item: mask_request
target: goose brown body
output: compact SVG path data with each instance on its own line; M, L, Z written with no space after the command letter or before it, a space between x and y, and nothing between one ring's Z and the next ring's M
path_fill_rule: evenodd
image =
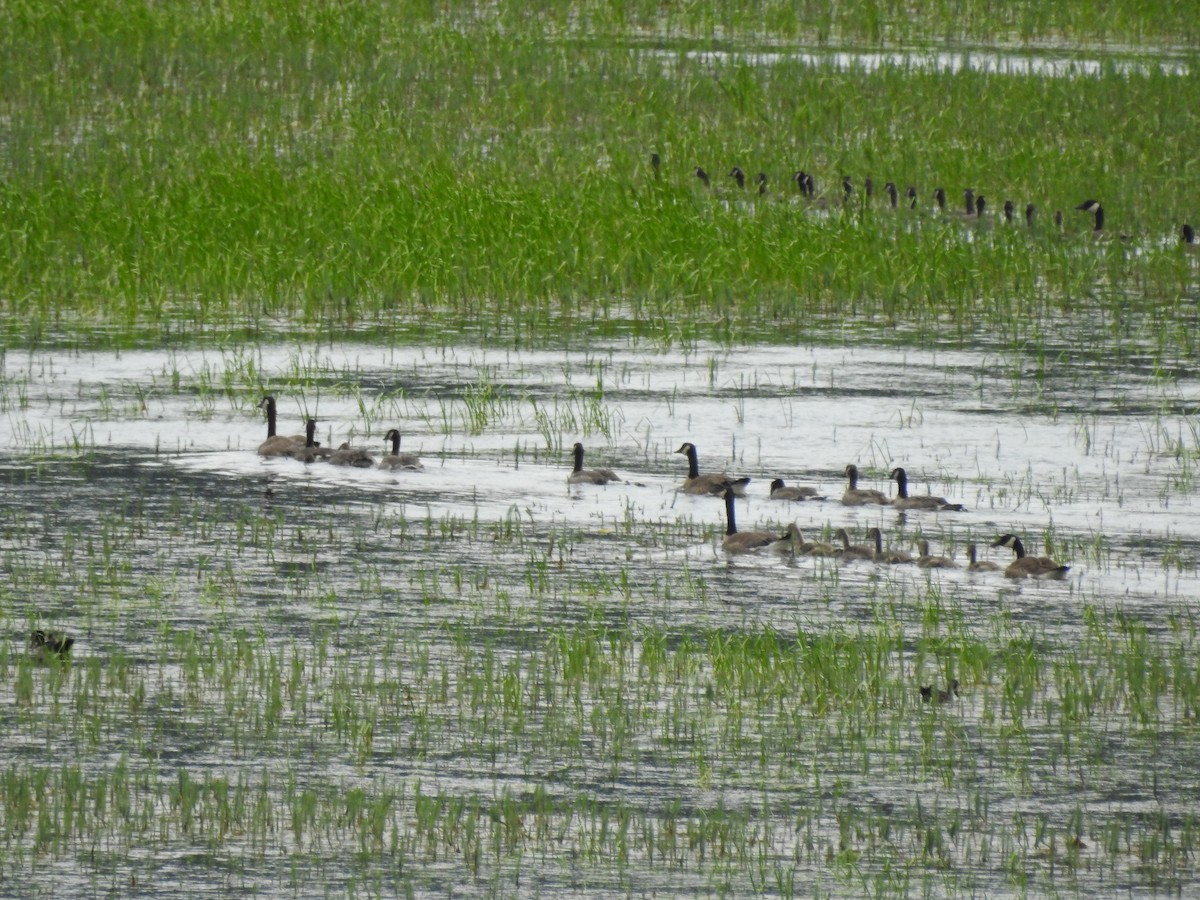
M1016 535L1007 534L999 537L992 543L992 547L1003 546L1013 549L1016 558L1004 569L1004 575L1011 578L1029 578L1043 580L1056 580L1064 578L1069 570L1069 566L1060 564L1048 557L1040 557L1026 556L1022 542Z
M916 561L916 565L921 568L957 568L958 564L948 557L931 555L929 551L929 545L928 540L922 538L919 542L919 555Z
M783 501L793 501L824 500L823 496L819 496L815 488L803 486L786 486L783 479L777 478L771 481L769 499Z
M384 440L391 443L391 449L390 453L381 458L378 464L379 469L394 469L423 470L424 466L417 454L399 452L401 436L398 429L393 428L386 433Z
M896 509L911 510L917 510L924 509L938 511L966 511L961 504L952 503L942 497L929 495L909 496L907 488L907 475L903 467L895 467L890 474L890 478L897 482L897 497L890 502Z
M736 494L744 497L746 487L750 480L748 477L736 479L731 478L727 475L714 473L704 474L699 473L697 449L691 442L686 442L675 452L687 456L689 467L689 474L679 489L686 494L721 496L729 488Z
M967 568L968 572L981 572L1000 571L1001 567L997 564L989 560L977 560L977 549L975 543L969 543L967 547L969 562Z
M851 506L874 505L889 505L890 501L884 494L878 491L869 489L861 489L857 487L858 473L856 465L848 464L843 472L848 480L848 486L841 499L842 505Z
M595 468L587 469L583 468L584 454L584 448L582 443L576 442L573 447L574 465L572 472L568 477L568 484L593 484L600 485L622 480L609 468Z

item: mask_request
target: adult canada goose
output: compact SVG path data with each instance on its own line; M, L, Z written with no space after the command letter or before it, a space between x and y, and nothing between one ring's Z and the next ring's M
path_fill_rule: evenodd
M809 173L805 175L803 185L805 196L811 200L815 199L815 180L812 174Z
M257 452L260 456L267 457L289 456L299 446L303 446L306 439L303 435L283 436L276 435L277 421L276 400L271 396L265 396L259 404L259 409L265 409L267 417L268 431L267 439L258 447Z
M874 541L874 553L873 558L876 563L884 565L909 564L913 562L912 556L904 551L892 550L884 550L882 542L882 531L876 527L868 529L867 535Z
M783 545L778 549L785 549L792 546L793 542L799 535L798 529L789 528L782 536L777 532L761 530L738 532L735 519L735 493L732 488L726 488L723 493L724 498L727 524L725 536L722 542L723 549L730 553L745 553L778 544Z
M756 177L756 182L758 185L758 194L762 196L766 195L768 178L765 173L760 172Z
M328 461L334 465L364 468L370 468L375 466L375 460L367 450L363 448L352 447L349 442L344 442L330 456Z
M873 179L868 175L864 181L864 192L865 202L869 203L873 196Z
M997 564L988 560L977 560L977 551L975 543L968 543L967 548L969 562L967 568L968 572L985 572L998 571L1002 568Z
M777 478L771 481L769 499L785 501L825 500L824 496L819 496L815 488L803 486L786 486L783 479Z
M317 424L315 419L309 418L306 423L306 439L304 443L295 447L289 455L302 462L309 463L329 460L333 453L330 449L321 447L315 439L315 435Z
M909 496L907 489L907 476L905 470L901 467L895 467L890 474L890 478L897 482L897 497L890 502L896 509L913 510L925 509L939 511L965 511L965 507L960 504L954 504L941 497L928 495L914 496Z
M898 209L898 204L899 192L894 182L889 181L885 185L885 192L887 193L889 201L889 205L891 209Z
M401 437L399 430L394 428L388 431L384 438L385 442L391 442L391 452L380 459L378 465L379 469L396 469L423 470L424 466L417 454L407 453L401 454L399 449Z
M1105 237L1110 233L1104 231L1104 211L1102 206L1097 200L1088 200L1076 207L1075 210L1093 213L1093 223L1092 236L1097 239ZM1123 241L1129 240L1129 235L1124 233L1115 233L1115 237Z
M977 220L981 220L985 217L986 201L984 195L978 195L975 200L975 207L974 218Z
M866 545L851 545L845 528L838 528L834 535L841 543L841 549L837 554L843 561L868 560L873 560L875 555L875 547Z
M806 185L807 173L802 170L798 170L791 176L790 181L796 184L798 190L802 196L806 196Z
M958 694L960 685L958 679L953 679L949 688L945 690L939 689L935 690L932 686L920 686L920 694L923 702L929 703L935 701L939 704L946 704L953 700Z
M651 155L650 163L656 180L660 178L661 160L660 154L654 151Z
M569 484L592 484L601 485L621 480L611 469L601 468L583 469L584 449L582 443L576 442L573 447L574 459L574 465L572 473L567 478Z
M1197 243L1197 239L1195 229L1189 224L1185 223L1182 227L1181 234L1181 242L1188 251L1194 252L1200 248L1200 243Z
M42 662L48 661L52 658L67 659L74 642L74 638L55 632L37 629L30 635L30 647L35 659Z
M962 217L973 218L976 216L976 205L975 194L972 188L968 188L964 190L964 210L957 214Z
M934 191L933 196L939 213L945 214L946 210L946 197L944 189L941 187L937 187Z
M1005 222L1010 223L1014 221L1015 209L1015 204L1010 200L1005 200L1003 207L1003 211Z
M957 568L958 564L948 557L942 556L934 556L930 554L928 540L922 539L918 543L919 549L919 555L916 561L918 567L927 569L932 568Z
M707 187L710 185L710 179L706 171L702 167L698 166L694 168L694 176L701 181L703 185Z
M729 173L729 177L732 177L736 182L739 189L744 189L745 185L745 175L743 170L739 166L734 166Z
M683 493L701 495L722 495L727 488L731 488L736 495L744 495L750 477L733 479L722 473L713 473L701 475L699 471L697 451L695 445L686 441L675 453L687 455L689 466L689 474L680 488Z
M1032 202L1026 205L1024 212L1026 226L1031 229L1033 228L1036 214L1036 206Z
M910 185L906 191L906 196L909 201L909 210L916 210L918 195L915 186Z
M877 504L889 506L890 502L885 495L878 491L869 489L861 489L857 487L858 471L854 464L848 464L843 472L848 480L848 487L841 499L842 505L851 506L857 506Z
M848 206L851 202L853 194L853 187L851 178L848 174L842 177L843 201L842 199L843 205Z
M1069 566L1059 564L1048 557L1038 557L1026 556L1023 545L1019 538L1012 534L1006 534L996 538L990 546L994 547L1003 546L1013 549L1016 558L1004 569L1004 575L1011 578L1030 578L1044 580L1064 578L1069 570Z

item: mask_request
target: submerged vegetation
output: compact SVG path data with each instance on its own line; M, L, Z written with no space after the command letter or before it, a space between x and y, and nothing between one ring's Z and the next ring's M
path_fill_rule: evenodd
M1193 351L1198 259L1179 249L1180 224L1200 218L1195 54L1165 48L1186 44L1196 19L1173 4L1012 4L900 10L872 3L722 7L699 4L657 22L656 7L547 4L535 14L444 10L405 3L267 6L237 3L177 10L135 3L59 4L47 10L18 2L0 11L5 142L0 159L0 303L9 339L161 340L182 335L366 329L388 334L469 327L487 340L548 342L579 333L630 333L658 339L784 340L843 327L886 329L902 341L998 339L1015 346L1040 343L1063 316L1093 318L1095 339L1110 346L1138 334L1168 363ZM890 215L882 206L816 216L788 194L788 178L799 168L817 174L818 190L835 195L843 175L917 188L923 216ZM930 221L933 190L940 185L954 202L967 186L986 194L997 217L1005 199L1040 210L1033 231ZM1111 230L1132 233L1131 244L1089 242L1090 217L1069 211L1092 196L1103 200ZM769 176L766 198L742 198L725 174L735 164ZM713 172L713 189L703 191L691 171L699 164ZM1045 40L1086 42L1084 50L1046 51ZM820 50L821 38L849 44L848 58ZM919 49L876 60L879 43ZM972 45L1000 59L973 67ZM1068 211L1063 232L1053 227L1054 210ZM1065 57L1079 68L1042 68Z

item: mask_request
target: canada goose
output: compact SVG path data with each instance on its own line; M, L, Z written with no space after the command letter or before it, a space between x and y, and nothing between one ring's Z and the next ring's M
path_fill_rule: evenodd
M873 198L873 181L869 174L864 181L864 193L865 201L868 202Z
M330 456L328 461L334 465L346 466L362 468L370 468L375 466L375 460L366 449L353 447L348 442L344 442Z
M710 186L710 179L706 171L701 167L698 166L694 168L694 176L701 181L704 186Z
M739 532L736 527L735 514L735 491L731 488L726 488L723 492L727 522L726 533L722 543L723 549L730 553L746 553L776 544L791 546L793 540L798 534L798 529L790 529L782 536L777 532L763 530Z
M289 456L299 446L303 446L306 439L303 435L281 436L276 434L277 423L276 402L272 396L265 396L259 404L259 408L266 411L268 427L268 437L257 449L258 455L265 457Z
M1032 202L1026 205L1024 212L1026 227L1032 229L1033 227L1036 214L1036 206Z
M706 495L720 495L729 487L739 496L743 496L750 477L733 479L722 473L699 474L697 448L690 442L685 442L675 453L687 455L689 466L689 473L679 490L687 494Z
M916 210L918 195L915 186L910 185L906 191L906 196L909 201L909 210Z
M835 533L835 537L841 542L842 546L838 555L843 561L868 560L874 560L875 546L861 545L851 545L845 528L839 528Z
M423 470L424 466L418 455L410 453L401 454L399 450L401 437L399 430L394 428L387 432L384 438L385 443L391 441L391 452L380 459L378 465L379 469L398 469Z
M1185 223L1182 227L1181 234L1181 242L1186 249L1195 252L1200 246L1197 242L1195 229L1189 224Z
M756 177L756 182L758 185L758 194L763 197L767 192L767 184L768 178L765 173L760 172Z
M602 485L612 482L622 480L609 468L583 469L584 449L582 443L576 442L573 447L574 459L574 469L567 479L569 484L589 484Z
M729 173L729 177L732 177L736 182L739 189L744 189L745 185L745 175L743 170L739 166L734 166Z
M656 152L652 152L650 160L650 163L656 180L660 178L661 160L660 154Z
M918 544L920 552L915 564L920 568L957 568L958 564L948 557L942 556L930 556L928 539L921 539Z
M1061 208L1055 211L1054 219L1056 230L1062 231L1064 224L1063 214Z
M1069 566L1059 564L1048 557L1035 557L1025 556L1024 547L1019 538L1011 534L1005 534L992 541L992 547L1004 546L1013 549L1016 557L1004 570L1004 575L1011 578L1031 578L1043 580L1064 578L1069 570Z
M982 195L978 195L975 200L975 206L974 219L981 220L984 218L986 206L986 198Z
M810 200L815 199L815 180L812 173L805 174L803 186L805 195Z
M63 660L67 659L74 642L74 638L55 632L36 629L30 636L30 647L36 660L40 662L48 661L52 658Z
M792 501L823 500L827 498L818 495L815 488L798 486L786 486L783 479L777 478L771 482L769 500Z
M946 210L946 197L944 189L941 187L937 187L934 191L933 196L939 213L945 214Z
M968 187L963 193L964 199L964 210L958 215L973 219L976 215L976 204L974 190Z
M988 560L977 561L977 551L975 543L968 543L967 548L969 562L967 568L968 572L982 572L999 571L1001 567L997 564Z
M894 182L889 181L885 185L885 192L887 193L889 201L889 205L891 209L897 209L899 195L897 187Z
M923 702L927 702L935 701L939 704L946 704L953 700L958 694L960 685L958 679L953 679L949 688L945 690L939 689L935 690L932 686L920 686L920 694Z
M882 565L911 564L913 560L912 556L904 551L892 550L884 550L882 543L882 531L876 527L869 528L867 534L874 542L874 551L873 560Z
M898 493L896 498L891 501L892 505L899 509L911 510L926 509L940 511L965 511L965 507L960 504L954 504L941 497L926 495L910 497L907 490L907 476L905 470L901 467L895 467L890 474L890 478L896 481Z
M334 452L329 449L321 447L319 443L315 441L315 435L317 423L315 419L309 418L306 423L306 439L304 443L293 448L289 455L302 462L309 463L320 461L328 461Z
M848 206L852 200L853 188L851 177L847 175L842 177L843 200L843 204Z
M857 487L858 471L854 464L848 464L843 472L848 480L848 488L844 493L841 500L842 505L851 506L857 506L877 504L889 506L890 502L885 495L878 491L869 489L861 489Z
M791 176L790 180L797 185L798 190L802 196L806 196L806 184L807 174L802 170L798 170Z
M828 557L837 556L842 553L842 549L831 544L819 541L811 542L804 540L803 536L798 527L793 525L788 527L795 528L795 536L798 542L795 547L796 555L807 555L819 557Z
M1092 235L1097 239L1105 237L1110 233L1104 231L1104 211L1102 206L1097 200L1088 200L1076 207L1075 210L1093 213L1094 217ZM1115 233L1114 236L1120 240L1129 241L1129 235L1125 233Z
M1005 200L1003 207L1003 212L1006 223L1010 223L1014 221L1015 205L1012 200Z

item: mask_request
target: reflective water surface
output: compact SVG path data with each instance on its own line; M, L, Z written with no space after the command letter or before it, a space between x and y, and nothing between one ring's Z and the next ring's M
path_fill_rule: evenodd
M1195 500L1198 382L1079 358L1033 362L985 352L833 347L647 348L618 344L581 351L506 351L474 347L398 348L346 344L230 351L6 354L0 402L4 651L0 659L7 835L0 866L6 880L39 868L61 889L170 894L182 882L198 893L278 889L511 895L553 890L600 896L718 890L859 895L863 890L1003 893L1163 888L1188 882L1198 780L1195 619L1200 513ZM881 527L886 545L914 553L917 539L965 564L967 542L1003 567L1013 554L987 545L1007 532L1072 568L1064 581L1018 582L999 575L765 553L731 557L719 548L726 521L720 501L681 493L684 440L697 444L701 469L752 477L736 512L741 530L798 524L808 539ZM326 447L348 441L380 456L393 426L426 469L396 472L261 458L263 391L277 397L281 433L294 434L311 415ZM861 469L861 484L895 496L890 469L905 466L911 493L945 495L966 513L841 506L848 462ZM35 626L75 636L71 665L34 663L25 642ZM619 484L567 486L572 444L579 440L591 465L615 468ZM770 479L817 487L827 500L791 504L767 499ZM918 686L958 679L961 693L944 704L921 702Z

